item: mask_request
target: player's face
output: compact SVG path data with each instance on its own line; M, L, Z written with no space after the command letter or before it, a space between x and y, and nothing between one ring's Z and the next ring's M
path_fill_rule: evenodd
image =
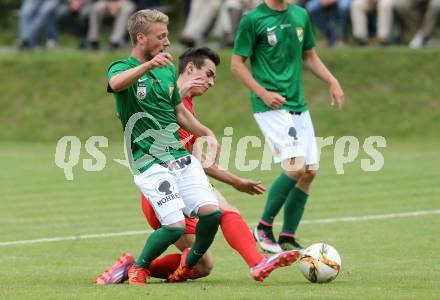
M216 67L214 63L209 59L204 59L204 63L200 69L198 69L195 65L190 75L190 78L201 77L206 81L207 85L207 87L193 87L191 90L191 94L194 96L199 96L203 94L210 88L214 85L214 82L216 74Z
M157 22L150 25L149 31L145 34L140 34L143 36L139 39L138 37L138 44L143 51L147 59L149 60L161 52L165 51L170 44L168 37L168 32L167 25L162 23Z

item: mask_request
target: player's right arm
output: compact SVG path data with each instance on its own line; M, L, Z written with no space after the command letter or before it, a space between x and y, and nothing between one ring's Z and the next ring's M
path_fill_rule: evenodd
M215 151L215 157L209 157L213 162L218 158L219 152L220 147L214 133L207 127L198 121L191 112L190 112L185 108L183 102L174 107L175 110L177 123L184 129L189 132L199 137L205 137L208 143L208 148L209 148Z
M126 70L111 77L109 81L109 86L113 92L119 92L125 90L136 82L143 74L147 73L153 69L157 67L163 67L171 63L172 56L169 53L163 52L158 54L152 59L136 67Z
M231 71L245 86L253 92L268 106L274 109L279 109L284 102L285 104L285 98L278 94L267 90L257 82L246 65L245 63L248 57L252 56L257 45L258 39L255 24L258 21L250 14L246 14L241 19L236 35L231 63Z
M247 58L239 55L233 54L231 62L231 70L235 75L246 87L252 91L268 106L274 109L278 109L286 102L285 98L277 93L273 92L267 90L258 83L254 78L245 63Z

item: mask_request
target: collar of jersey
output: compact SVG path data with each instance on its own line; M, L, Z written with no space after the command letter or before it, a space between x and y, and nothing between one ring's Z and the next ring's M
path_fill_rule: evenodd
M131 63L136 66L143 64L138 60L135 58L131 56L128 58L128 59L130 63Z
M262 4L261 4L263 8L263 10L269 13L278 14L282 14L286 12L290 9L291 5L289 2L287 9L283 10L284 11L279 11L271 9L266 3L264 0Z

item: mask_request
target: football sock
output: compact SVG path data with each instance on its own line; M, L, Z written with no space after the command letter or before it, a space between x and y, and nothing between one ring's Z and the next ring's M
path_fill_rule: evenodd
M273 228L272 224L269 224L265 222L262 220L261 219L257 226L257 229L260 230L264 230L266 232L272 232L272 228Z
M272 185L269 191L266 203L263 214L261 220L269 224L273 223L275 217L278 213L285 202L288 195L295 185L297 181L287 176L283 171L275 180Z
M283 232L281 232L279 236L278 244L285 243L291 243L293 242L295 238L295 234L290 234Z
M220 225L225 239L231 247L237 251L245 261L250 268L256 265L264 259L264 256L257 251L256 244L249 227L245 222L240 214L235 212L229 211L224 211L221 216Z
M217 232L219 225L221 214L221 210L217 210L204 215L199 215L199 220L196 227L196 239L193 245L187 255L186 260L186 265L193 268L208 249L212 243Z
M284 221L282 229L282 233L293 235L296 231L303 214L308 196L309 195L297 187L294 187L287 197L286 203L284 207Z
M180 253L177 253L173 254L169 254L162 257L160 257L152 261L149 267L150 275L152 277L164 279L167 279L169 275L171 275L179 266L181 258L181 254Z
M148 268L153 260L161 254L172 244L178 240L185 231L185 227L175 227L163 226L152 233L149 237L140 255L136 261L134 265L144 268Z

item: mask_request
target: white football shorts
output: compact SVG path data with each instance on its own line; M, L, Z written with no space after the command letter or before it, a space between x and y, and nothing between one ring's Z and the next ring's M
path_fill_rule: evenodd
M291 112L284 110L274 110L265 112L255 113L254 116L273 153L275 163L279 163L287 159L299 157L304 157L306 165L315 165L318 163L316 139L310 113L307 111L301 113Z
M152 166L144 172L138 175L134 175L134 181L141 191L145 195L152 206L158 218L162 225L169 225L184 220L184 215L191 217L195 216L201 206L208 204L218 205L218 201L212 190L207 177L199 161L193 155L189 155L164 164L156 164Z

